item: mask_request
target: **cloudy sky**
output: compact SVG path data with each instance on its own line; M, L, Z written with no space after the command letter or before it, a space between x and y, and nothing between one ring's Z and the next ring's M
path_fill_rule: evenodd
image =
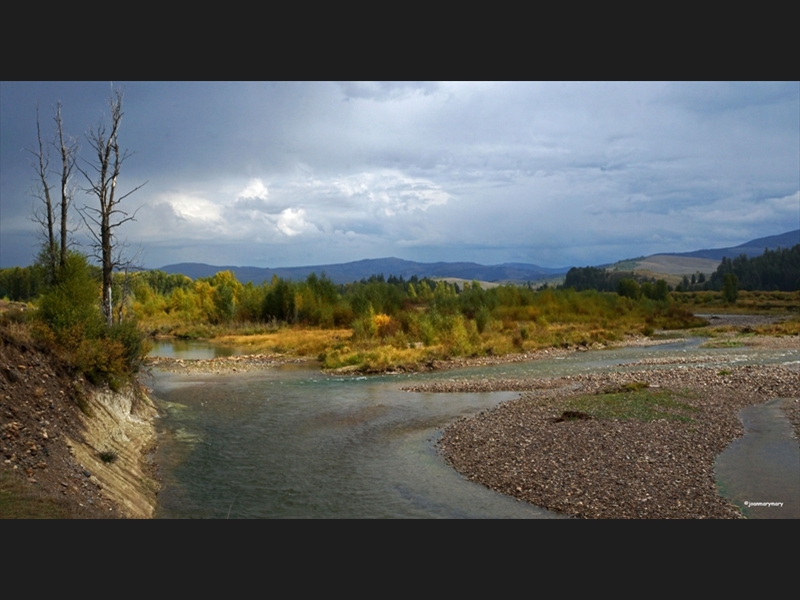
M113 82L125 91L120 145L133 153L124 165L119 185L123 192L148 182L123 203L137 218L118 229L131 255L139 253L141 265L152 268L180 262L269 267L325 264L391 256L420 261L528 262L550 267L594 265L642 255L736 245L749 240L800 228L800 83L628 83L492 83L301 83ZM111 82L1 82L0 87L0 267L30 264L37 250L39 229L31 220L35 174L28 151L36 146L36 105L46 134L51 136L53 108L60 100L66 131L77 139L84 159L90 159L85 133L106 115ZM91 203L93 198L78 190L76 204ZM85 232L77 231L76 239L89 243Z

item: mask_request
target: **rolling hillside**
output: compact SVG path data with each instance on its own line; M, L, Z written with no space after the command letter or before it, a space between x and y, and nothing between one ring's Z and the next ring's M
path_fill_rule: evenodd
M233 272L239 281L258 283L269 280L275 275L283 279L302 280L312 273L320 274L324 272L334 283L348 283L377 275L402 277L408 280L412 277L451 278L499 283L518 283L533 282L563 276L570 268L549 268L527 263L507 263L489 266L470 262L445 262L423 263L394 258L360 260L348 263L278 268L265 268L241 266L215 266L202 263L181 263L164 266L160 270L170 273L181 273L193 279L212 276L219 271L228 270ZM700 272L708 276L715 271L723 257L733 258L745 253L749 257L759 256L767 249L788 248L800 243L800 229L778 235L755 239L734 247L707 249L681 253L663 253L635 259L629 259L605 266L611 270L632 271L645 275L665 279L672 284L679 282L682 276Z
M777 235L755 239L733 247L700 250L681 253L662 253L641 258L624 260L606 267L611 270L632 271L639 274L666 279L671 285L679 283L683 275L689 275L700 272L708 276L715 271L724 257L734 258L744 254L750 258L763 255L765 249L774 250L778 248L789 248L800 243L800 229Z
M746 255L750 258L762 255L765 249L774 250L778 248L790 248L800 243L800 229L777 235L755 239L734 247L711 249L704 249L690 252L680 253L663 253L664 256L672 256L698 258L714 260L720 263L723 257L734 258L742 254Z

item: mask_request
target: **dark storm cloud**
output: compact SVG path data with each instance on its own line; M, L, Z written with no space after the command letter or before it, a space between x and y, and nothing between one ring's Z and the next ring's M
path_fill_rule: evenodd
M135 223L126 224L123 235L146 248L146 266L158 266L192 257L203 262L271 266L333 262L394 255L421 260L529 261L546 265L595 264L648 253L730 245L800 227L800 85L796 83L524 83L382 82L350 83L125 82L125 114L120 140L134 153L123 168L122 190L149 183L129 199L132 207L141 206ZM86 145L82 135L103 116L110 83L4 83L0 84L2 227L0 266L27 263L36 251L36 229L30 220L32 172L25 149L35 144L35 107L38 100L43 123L49 123L55 103L62 100L66 129Z

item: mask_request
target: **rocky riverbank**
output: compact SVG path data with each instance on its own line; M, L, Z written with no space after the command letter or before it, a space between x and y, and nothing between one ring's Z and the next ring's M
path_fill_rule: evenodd
M446 461L465 476L494 490L546 508L581 518L736 518L741 516L737 508L718 496L713 470L715 459L744 429L736 414L744 407L759 404L776 397L791 398L786 411L800 438L800 374L797 369L783 366L743 366L722 371L700 366L683 366L676 369L579 375L548 379L450 382L438 391L528 390L519 399L501 404L496 409L454 423L445 430L438 446ZM625 385L673 393L683 407L672 417L650 421L595 418L569 410L576 396L626 389Z
M249 355L238 355L226 357L218 357L211 359L179 359L167 357L151 357L144 360L145 368L157 368L162 371L174 373L190 373L227 374L262 370L286 364L297 364L311 361L312 359L292 357L279 354L253 354Z

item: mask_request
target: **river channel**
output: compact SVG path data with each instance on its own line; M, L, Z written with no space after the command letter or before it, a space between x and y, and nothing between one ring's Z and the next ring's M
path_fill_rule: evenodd
M453 378L486 378L551 377L614 369L642 368L624 365L648 358L682 357L704 359L703 365L721 368L744 364L780 364L798 361L800 351L741 348L699 349L700 339L654 346L583 352L528 362L419 374L338 377L322 374L314 363L290 364L255 372L225 375L168 373L154 368L147 383L162 411L157 458L162 480L157 518L561 518L561 515L506 497L465 479L443 462L434 448L441 428L461 417L473 415L514 397L518 393L413 393L400 391L401 386ZM213 358L221 350L199 344L188 347L161 344L153 353L176 358Z

